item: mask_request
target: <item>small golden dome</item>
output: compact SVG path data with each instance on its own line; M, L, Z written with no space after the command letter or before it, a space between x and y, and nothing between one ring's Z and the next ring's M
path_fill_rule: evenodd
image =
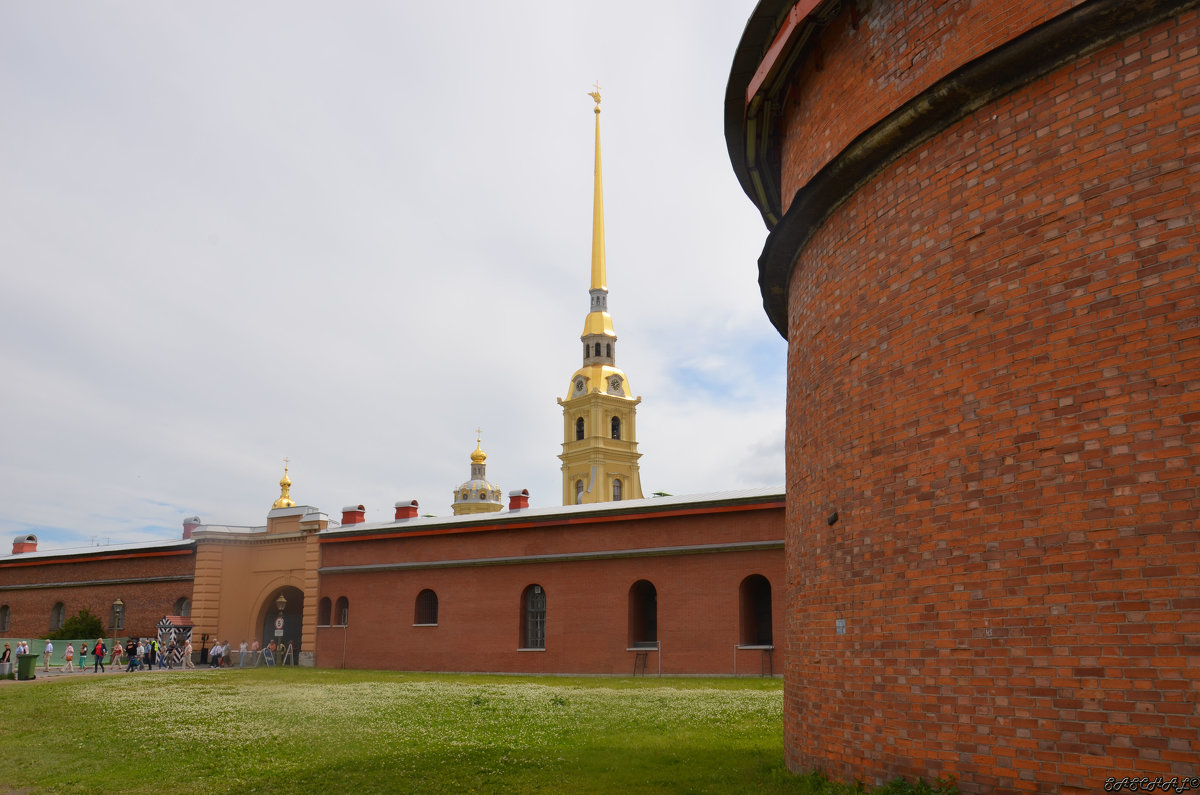
M295 507L296 503L290 499L290 487L292 483L287 473L288 469L285 458L285 469L284 474L279 483L281 490L281 496L273 503L272 508L286 508Z

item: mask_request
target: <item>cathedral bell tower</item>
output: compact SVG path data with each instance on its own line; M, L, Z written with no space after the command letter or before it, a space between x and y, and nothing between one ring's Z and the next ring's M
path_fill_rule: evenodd
M581 337L583 348L582 367L572 375L566 399L557 400L564 410L564 437L562 460L564 505L642 498L636 437L636 408L642 398L633 397L626 374L615 366L616 336L607 304L607 297L599 119L601 98L598 83L590 94L596 104L594 199L590 297L590 307Z

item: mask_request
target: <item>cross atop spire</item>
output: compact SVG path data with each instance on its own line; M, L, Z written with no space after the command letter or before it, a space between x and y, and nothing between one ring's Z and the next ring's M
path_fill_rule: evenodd
M603 200L599 115L600 110L599 106L600 100L599 85L597 80L596 91L589 95L596 101L594 187L593 230L591 274L591 289L607 291L606 278Z

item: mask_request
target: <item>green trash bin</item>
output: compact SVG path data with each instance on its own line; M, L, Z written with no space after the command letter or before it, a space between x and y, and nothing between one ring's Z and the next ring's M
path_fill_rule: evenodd
M40 655L36 654L23 654L17 656L18 663L17 668L17 680L31 680L36 678L35 672L36 662Z

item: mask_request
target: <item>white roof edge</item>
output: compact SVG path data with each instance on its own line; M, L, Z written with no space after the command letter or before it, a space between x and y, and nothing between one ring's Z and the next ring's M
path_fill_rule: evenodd
M417 517L399 520L390 519L383 522L367 522L327 528L320 535L355 534L373 530L398 529L409 531L419 527L443 527L500 521L509 516L524 521L582 514L624 513L643 509L684 508L703 504L766 499L772 497L785 498L785 486L755 488L685 495L646 498L567 506L560 505L524 508L517 511L500 511L482 514L440 517Z
M4 562L32 560L68 555L105 554L157 549L175 546L194 546L194 539L175 539L140 542L123 544L95 545L49 549L39 549L38 551L18 554L6 554L0 555L0 562Z

